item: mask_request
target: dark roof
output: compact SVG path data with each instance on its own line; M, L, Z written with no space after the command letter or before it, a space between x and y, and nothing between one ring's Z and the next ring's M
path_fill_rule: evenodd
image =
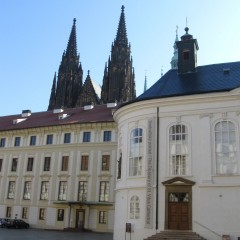
M13 130L25 129L39 127L56 126L70 124L96 123L107 122L114 122L112 114L112 110L115 108L108 108L107 105L97 105L92 109L88 110L84 110L84 107L64 109L63 113L53 113L53 111L38 112L34 113L27 117L22 117L22 114L6 116L0 117L0 131ZM27 119L14 125L14 120L23 119L25 118ZM67 118L60 119L58 118L63 114L67 114Z
M240 62L231 62L229 63L225 63L202 66L197 67L197 71L193 73L182 74L178 74L178 70L170 70L164 75L151 87L145 92L139 96L137 98L135 101L140 101L149 99L179 96L198 94L217 92L229 91L234 89L240 87Z

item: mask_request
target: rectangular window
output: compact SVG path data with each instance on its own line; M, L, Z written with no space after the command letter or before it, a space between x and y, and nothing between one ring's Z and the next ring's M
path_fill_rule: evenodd
M2 171L2 167L3 159L0 159L0 173Z
M60 181L59 185L59 189L58 200L62 201L66 201L67 199L67 181Z
M43 171L50 171L50 167L51 159L50 157L45 157L44 160L44 164Z
M6 139L7 138L1 138L0 141L0 147L5 147Z
M39 220L44 220L45 218L45 208L40 208L39 211Z
M14 172L18 171L17 170L17 166L18 160L17 158L13 158L12 161L11 171Z
M190 51L188 50L184 50L183 53L183 60L189 60L190 56Z
M31 196L31 181L26 181L24 185L24 190L23 199L26 200L30 200Z
M15 147L20 146L21 141L21 137L15 137L14 145Z
M170 174L175 175L186 175L186 156L184 155L174 155L176 156L172 156L172 160L171 167L172 173Z
M49 181L42 181L41 186L40 200L48 200L49 188Z
M27 219L28 208L27 207L23 207L22 210L22 219Z
M91 138L91 132L84 132L83 135L83 142L90 142Z
M69 156L63 156L62 158L62 162L61 171L68 171L68 168Z
M105 181L101 181L100 183L100 187L99 200L101 202L108 202L109 200L109 182Z
M65 133L64 136L64 143L70 143L71 141L71 133Z
M64 209L58 209L57 214L57 221L64 221Z
M102 158L102 171L109 171L110 167L110 155L103 155Z
M107 222L107 212L105 211L99 211L99 224L106 224Z
M112 132L110 131L104 131L103 141L106 142L111 141L111 136Z
M89 156L87 155L83 155L81 158L81 171L88 171L88 164Z
M140 176L142 173L142 157L136 157L132 158L129 158L129 176Z
M48 136L47 134L46 144L48 145L53 143L53 136L54 135L50 134Z
M10 199L14 199L15 193L15 181L9 181L8 192L7 198Z
M87 181L80 181L79 184L78 197L78 201L86 201L87 199L88 183Z
M7 207L6 210L6 218L11 218L12 214L12 207Z
M36 145L36 136L31 136L30 139L30 146L32 146Z
M28 158L27 169L27 171L33 171L33 166L34 158L30 157L32 158Z

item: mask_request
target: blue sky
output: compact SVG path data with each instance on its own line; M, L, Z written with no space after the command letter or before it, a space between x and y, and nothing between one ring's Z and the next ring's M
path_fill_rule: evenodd
M0 0L0 27L1 31L0 46L1 51L0 58L0 81L1 85L0 104L0 116L18 114L25 109L29 109L34 112L45 111L48 106L51 87L54 74L58 69L63 52L66 48L74 17L76 18L78 50L84 73L83 81L86 79L88 69L92 79L101 85L105 63L110 55L111 45L116 35L122 5L124 5L128 38L131 45L136 84L137 95L143 93L145 73L147 77L149 87L161 77L161 68L165 74L170 68L170 62L173 55L173 45L175 38L176 24L179 28L178 33L179 37L183 35L187 16L189 31L198 41L199 48L198 55L198 66L224 62L240 61L240 0L234 0L221 1L215 0L100 0Z

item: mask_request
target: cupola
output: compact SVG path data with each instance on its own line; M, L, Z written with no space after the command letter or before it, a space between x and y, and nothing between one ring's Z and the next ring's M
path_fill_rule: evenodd
M192 35L188 33L189 29L187 26L185 29L186 33L181 37L181 41L177 41L176 43L178 50L178 73L181 74L196 72L197 64L197 50L199 49L198 44L196 39L195 38L194 40Z

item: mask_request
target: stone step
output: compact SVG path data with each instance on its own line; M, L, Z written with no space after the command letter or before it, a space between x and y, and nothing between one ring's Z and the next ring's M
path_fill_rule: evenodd
M161 231L161 232L144 239L145 240L207 240L205 239L196 233L191 231L172 230L164 230L166 231Z

